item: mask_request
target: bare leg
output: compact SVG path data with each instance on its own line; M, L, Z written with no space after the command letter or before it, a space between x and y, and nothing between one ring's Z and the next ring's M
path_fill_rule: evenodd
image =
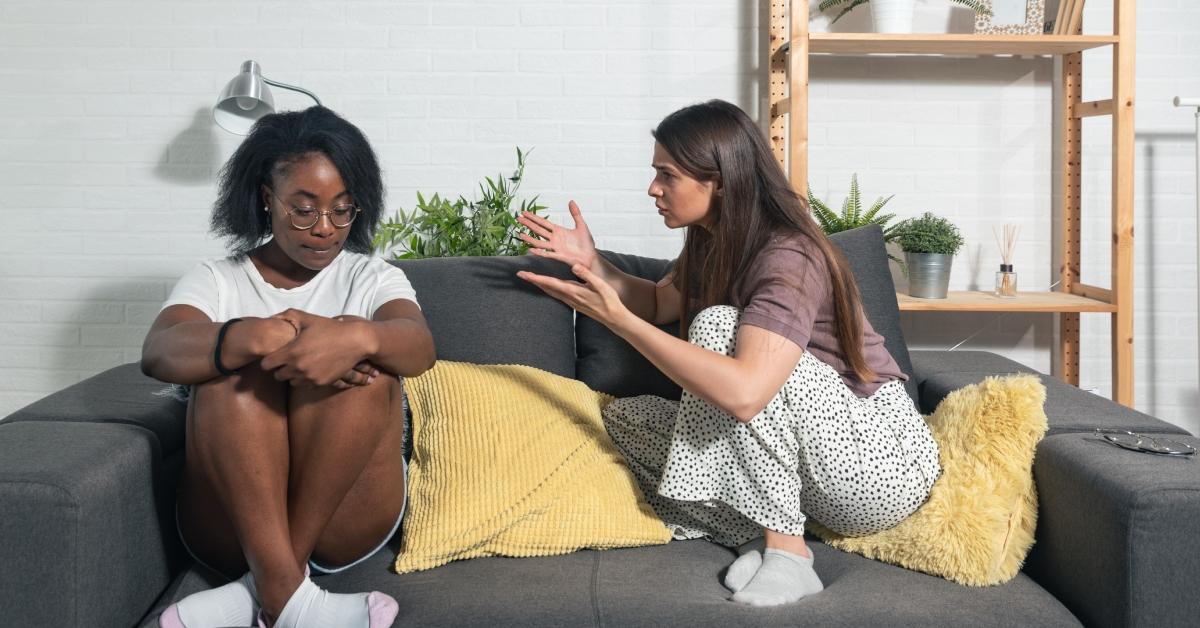
M771 549L780 549L802 557L811 557L811 553L805 543L803 536L795 536L785 534L764 528L764 532L766 548Z
M294 554L302 565L311 555L319 564L335 566L351 563L373 549L392 529L404 503L402 448L403 424L400 381L394 378L382 377L371 384L339 391L332 388L292 388L290 418L292 467L289 480L291 537Z
M332 388L293 388L250 365L236 375L194 387L188 418L187 456L179 503L181 531L190 548L206 563L232 578L251 568L264 611L275 618L302 580L305 562L314 552L321 563L335 565L349 563L374 548L393 526L404 501L401 445L403 434L399 380L382 378L367 386L340 391Z
M252 364L233 376L219 378L193 387L187 419L186 459L179 499L180 528L186 542L201 560L232 579L250 569L259 585L294 589L303 577L291 548L287 509L287 488L289 461L286 386Z

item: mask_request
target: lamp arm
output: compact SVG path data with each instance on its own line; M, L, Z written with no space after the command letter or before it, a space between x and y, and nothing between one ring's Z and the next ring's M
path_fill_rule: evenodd
M307 95L315 101L317 105L323 105L316 95L310 91L300 87L286 84L274 81L263 76L262 81L270 85L299 92Z

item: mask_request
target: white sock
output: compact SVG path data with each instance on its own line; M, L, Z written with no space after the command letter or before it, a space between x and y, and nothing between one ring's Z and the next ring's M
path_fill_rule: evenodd
M726 587L735 593L744 588L757 572L762 562L762 555L761 551L764 545L764 539L759 537L740 546L737 550L740 555L727 569L723 581Z
M823 585L812 567L813 560L812 556L804 557L781 550L768 548L764 551L762 565L749 583L730 598L734 601L754 606L773 606L794 602L804 597L823 590Z
M239 579L222 586L192 594L177 603L178 619L187 628L206 628L228 626L248 626L254 623L258 606L252 573L248 572Z
M379 592L346 594L331 593L320 588L306 576L284 607L274 625L278 628L312 628L332 626L355 628L379 628L390 626L399 608L393 598Z

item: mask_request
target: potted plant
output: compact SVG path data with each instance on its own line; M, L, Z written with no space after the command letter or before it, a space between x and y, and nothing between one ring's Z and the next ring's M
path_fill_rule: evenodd
M522 181L527 153L517 147L517 170L509 177L486 178L479 186L479 198L470 201L461 195L454 201L435 194L428 199L418 191L416 207L410 213L398 208L395 215L380 224L373 242L375 249L381 253L390 253L396 260L434 257L523 255L529 247L517 236L524 229L515 219L521 212L528 211L535 214L546 208L537 203L537 197L523 200L517 210L510 209Z
M856 172L852 177L848 195L843 202L840 214L832 210L829 206L814 195L810 186L807 193L809 205L812 213L824 233L828 235L876 223L881 227L885 243L893 241L897 237L896 225L888 225L896 217L893 213L880 214L883 208L894 196L878 197L867 211L863 212ZM889 258L900 264L899 259L889 253Z
M926 212L921 217L906 219L896 226L896 239L904 252L909 279L909 294L914 297L925 298L946 298L953 257L961 247L964 241L957 227L945 218Z
M836 7L842 10L829 22L832 24L858 6L870 2L875 31L879 33L912 33L915 0L823 0L818 6L822 12ZM982 0L949 0L955 3L971 9L978 14L991 15L988 3Z

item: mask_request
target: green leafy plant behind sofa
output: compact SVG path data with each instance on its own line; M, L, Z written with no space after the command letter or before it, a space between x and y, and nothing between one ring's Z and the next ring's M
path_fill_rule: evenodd
M479 195L474 201L461 195L454 201L436 194L427 198L418 191L416 207L408 213L401 208L379 225L374 241L375 249L383 254L390 254L396 259L469 256L512 256L524 254L529 247L516 236L523 228L515 219L524 210L535 214L547 208L537 202L538 196L520 201L519 208L514 211L512 205L522 182L528 153L517 147L517 168L511 176L486 177L479 185Z
M827 204L813 195L811 185L808 189L808 201L813 216L824 232L828 235L876 223L881 227L885 243L890 242L897 237L896 225L889 224L897 216L892 213L881 213L882 209L895 195L877 198L868 210L864 212L856 174L852 174L848 196L844 200L840 214L836 212ZM898 258L889 253L889 258L900 263Z

